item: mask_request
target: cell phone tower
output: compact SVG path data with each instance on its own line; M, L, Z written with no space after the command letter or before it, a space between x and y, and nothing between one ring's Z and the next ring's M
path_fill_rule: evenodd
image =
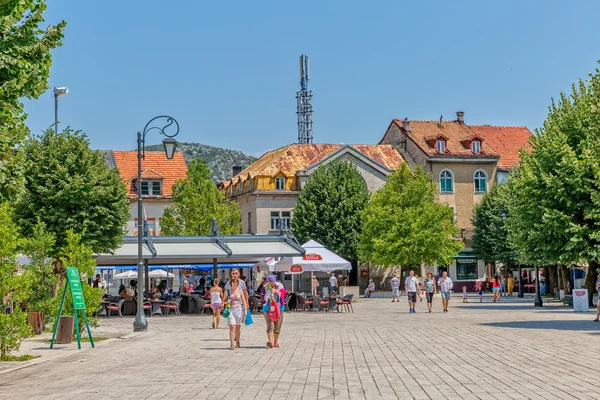
M297 101L298 133L298 143L305 144L312 144L313 142L312 102L312 91L307 89L309 78L309 69L310 65L309 61L309 57L305 55L301 55L299 59L300 63L300 80L301 88L296 97Z

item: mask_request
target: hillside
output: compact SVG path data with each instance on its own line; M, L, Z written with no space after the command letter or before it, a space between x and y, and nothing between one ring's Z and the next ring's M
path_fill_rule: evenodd
M197 143L192 143L182 142L177 144L177 150L183 153L186 163L198 158L203 158L210 170L212 179L217 183L232 177L232 170L234 165L238 165L245 168L257 159L240 151L221 148L211 146ZM156 145L146 146L146 150L153 151L163 151L163 145Z

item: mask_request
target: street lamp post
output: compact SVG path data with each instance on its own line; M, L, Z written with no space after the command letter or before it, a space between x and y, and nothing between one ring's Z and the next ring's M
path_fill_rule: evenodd
M55 133L58 134L58 98L59 98L69 93L69 89L65 87L54 87L53 92L55 99Z
M541 288L540 281L539 266L536 265L535 269L536 279L536 296L534 302L534 306L537 307L542 307L543 305L543 300L542 300L540 288Z
M137 261L138 277L137 312L134 324L134 332L146 331L148 325L143 306L143 291L141 286L143 278L142 271L144 266L143 261L143 236L145 232L143 216L142 183L142 159L144 158L145 138L147 133L153 129L158 130L160 134L166 137L163 141L164 148L167 159L172 159L174 154L177 142L173 138L179 133L179 124L175 119L169 116L159 116L150 120L142 131L137 134L138 155L137 194L138 220L138 227L137 231L138 237L138 259ZM163 127L151 126L152 123L161 119L167 120ZM171 126L173 126L174 133L170 134L164 131Z

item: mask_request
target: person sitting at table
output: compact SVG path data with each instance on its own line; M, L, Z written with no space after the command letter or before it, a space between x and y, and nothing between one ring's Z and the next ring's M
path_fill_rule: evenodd
M370 297L371 293L375 291L375 285L372 279L370 279L367 287L365 290L365 295L366 297Z
M126 300L131 300L132 298L129 294L127 290L123 285L120 289L119 293L119 297Z

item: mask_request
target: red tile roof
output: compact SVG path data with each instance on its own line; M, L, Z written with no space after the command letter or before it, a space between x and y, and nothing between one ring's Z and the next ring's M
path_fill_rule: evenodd
M162 179L163 185L162 196L172 196L172 187L176 180L187 176L187 168L182 153L176 152L172 160L168 160L164 152L160 152L146 151L142 164L143 177L149 179ZM113 151L113 155L117 169L119 170L120 175L129 189L128 197L132 198L136 196L135 192L132 189L131 181L137 177L137 151Z
M256 176L274 176L280 173L289 177L293 176L299 171L307 169L321 161L331 154L345 146L342 144L292 144L275 150L269 151L248 167L230 180L223 182L223 187L227 187L232 183L236 184L240 179L243 181ZM384 167L390 170L395 171L404 160L400 154L390 145L349 145Z
M499 155L489 143L485 139L481 144L481 152L477 154L472 152L467 143L477 135L467 124L454 121L443 121L440 126L440 121L430 121L410 120L410 137L419 147L424 152L429 156L451 157L456 156L477 158L488 157L497 157ZM446 141L446 150L444 154L437 153L435 146L435 139L442 136ZM402 120L394 119L394 123L404 132Z
M517 165L519 161L519 157L518 153L520 149L530 150L529 139L532 135L531 131L526 126L494 126L486 125L480 126L468 125L474 132L484 138L487 143L501 156L497 167L507 169L512 168Z

